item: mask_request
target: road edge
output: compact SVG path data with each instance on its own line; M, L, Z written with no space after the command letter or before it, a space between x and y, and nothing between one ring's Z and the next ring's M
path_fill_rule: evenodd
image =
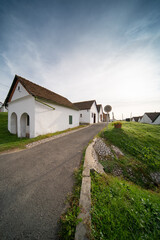
M90 212L91 208L91 180L90 171L93 170L101 174L105 173L104 172L103 167L98 161L98 157L94 149L94 145L96 140L96 138L94 138L92 143L87 147L85 154L83 170L82 175L82 180L80 198L79 203L80 209L80 213L77 218L81 220L76 227L75 238L75 240L88 240L90 235L91 223L91 216Z

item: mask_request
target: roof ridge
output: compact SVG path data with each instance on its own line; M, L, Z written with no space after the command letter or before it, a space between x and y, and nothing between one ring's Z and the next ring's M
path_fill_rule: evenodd
M19 81L22 85L28 92L28 93L34 97L45 99L47 101L49 101L55 104L70 108L76 110L78 110L78 108L71 102L65 97L54 92L35 83L29 80L17 75L15 75L15 76L8 94L6 99L5 101L5 105L7 105L10 100L10 98L12 95L15 89L14 88L16 83Z
M22 81L25 80L23 81L28 81L29 83L34 84L34 85L44 89L59 96L64 98L68 100L67 98L59 94L52 91L47 88L43 87L36 83L32 82L29 80L25 78L18 75L14 75L17 77L22 79Z

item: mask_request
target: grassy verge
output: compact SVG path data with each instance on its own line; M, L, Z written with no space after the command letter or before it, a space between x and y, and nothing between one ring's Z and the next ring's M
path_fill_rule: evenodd
M35 138L30 139L26 138L18 138L16 135L9 133L7 125L8 119L8 113L0 113L0 152L4 151L11 150L18 148L23 149L29 143L30 143L41 140L47 138L52 137L52 136L67 132L78 129L84 127L84 125L83 125L73 128L62 131L60 131L55 133L51 133L39 136Z
M158 185L156 180L150 175L160 171L160 150L159 146L160 138L160 126L156 125L143 124L139 123L133 123L123 122L122 129L115 129L110 123L108 131L103 131L100 135L104 140L108 146L113 144L118 147L124 152L124 156L107 159L103 159L101 162L104 167L106 172L114 175L115 176L119 176L123 177L127 180L131 181L138 185L147 189L158 190Z
M147 239L145 240L151 239L153 240L160 239L160 194L144 190L137 186L119 178L111 176L112 175L101 176L95 173L96 174L92 174L92 238L96 240L117 239L128 240Z
M77 218L78 214L80 213L79 202L81 188L82 176L83 167L85 152L85 150L84 149L82 161L79 169L76 170L74 174L75 178L75 183L73 191L68 198L67 202L69 206L66 212L63 214L62 215L60 219L60 229L59 236L60 234L60 239L65 240L69 240L67 239L74 240L76 226L79 222L79 220Z

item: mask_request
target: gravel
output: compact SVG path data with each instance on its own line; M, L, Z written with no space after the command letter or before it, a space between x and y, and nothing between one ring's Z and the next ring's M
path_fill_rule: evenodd
M100 160L104 160L105 159L110 158L110 159L115 157L115 155L118 159L120 156L124 156L124 155L119 148L113 145L109 146L106 145L104 141L100 138L97 138L95 141L94 148L97 154L99 155L100 159Z

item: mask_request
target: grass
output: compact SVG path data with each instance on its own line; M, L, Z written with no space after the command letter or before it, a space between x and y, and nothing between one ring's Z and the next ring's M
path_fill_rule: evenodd
M25 146L29 143L30 143L41 140L47 138L52 137L52 136L67 132L84 127L83 125L73 128L62 131L57 132L53 133L45 134L46 135L41 135L37 137L31 139L27 138L19 138L15 135L10 133L8 130L7 123L8 125L8 113L0 113L0 152L7 151L7 150L11 150L19 148L21 149L25 148Z
M92 239L97 240L109 240L129 240L136 239L143 240L155 240L160 239L160 200L159 185L151 178L150 173L156 172L160 172L160 150L159 146L160 140L160 126L146 124L127 122L123 122L122 129L115 129L111 123L108 129L99 133L99 136L103 138L104 142L109 146L114 145L119 147L125 155L123 156L117 156L105 158L101 160L107 174L101 175L92 172L92 188L91 192L92 198L92 208L91 212L92 222Z
M132 239L155 240L160 239L160 195L143 189L131 183L116 177L109 175L105 175L101 176L95 173L92 176L92 208L91 212L92 222L92 239L97 240L108 240L106 239L115 240L134 240Z
M129 122L123 122L122 129L115 129L110 123L109 129L104 131L99 134L109 146L112 144L119 147L125 155L118 158L116 156L112 159L102 160L101 162L105 169L106 173L110 173L115 175L118 169L120 173L119 175L123 176L127 180L131 181L140 186L148 189L152 189L156 190L158 187L158 183L151 178L151 173L158 172L160 171L160 149L159 145L160 141L160 125L153 125L137 123Z
M69 206L66 212L62 214L61 218L60 219L60 230L59 235L60 239L65 240L74 240L76 227L80 220L78 219L77 218L78 214L80 213L79 202L81 186L82 178L83 165L84 161L85 151L84 149L82 161L80 166L79 169L75 170L74 174L75 180L73 191L68 197L68 198L67 202Z

